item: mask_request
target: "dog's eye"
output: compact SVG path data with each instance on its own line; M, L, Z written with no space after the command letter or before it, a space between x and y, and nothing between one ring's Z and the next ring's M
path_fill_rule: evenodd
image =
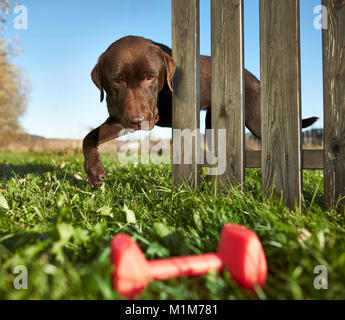
M113 80L115 84L121 85L125 82L121 79L115 79Z
M150 81L154 79L154 76L153 75L150 75L146 76L145 80L148 81Z

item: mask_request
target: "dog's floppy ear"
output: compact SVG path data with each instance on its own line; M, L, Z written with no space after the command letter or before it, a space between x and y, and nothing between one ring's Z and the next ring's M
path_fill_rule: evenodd
M100 66L103 55L103 53L98 60L98 62L94 68L91 73L91 77L95 85L99 88L100 92L100 102L103 102L104 98L104 90L101 79L100 72Z
M173 92L172 81L173 78L176 70L176 64L174 60L166 53L162 51L165 64L166 74L166 79L171 92Z

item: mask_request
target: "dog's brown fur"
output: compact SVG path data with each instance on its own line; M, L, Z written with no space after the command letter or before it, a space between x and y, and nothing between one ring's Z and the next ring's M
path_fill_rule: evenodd
M175 63L171 56L171 49L166 46L141 37L127 36L113 43L100 57L91 75L93 81L100 91L101 102L103 101L105 90L109 117L106 122L86 136L83 142L83 150L85 158L84 167L88 175L88 179L92 186L100 185L104 179L104 171L97 148L101 144L117 137L123 129L129 129L138 130L142 121L149 121L149 131L156 125L166 127L171 127L172 121L172 81L176 68ZM260 138L261 134L261 93L259 80L249 71L245 70L246 125L253 134ZM207 109L206 128L211 128L211 56L200 56L200 109ZM303 119L302 127L306 127L315 122L317 118Z

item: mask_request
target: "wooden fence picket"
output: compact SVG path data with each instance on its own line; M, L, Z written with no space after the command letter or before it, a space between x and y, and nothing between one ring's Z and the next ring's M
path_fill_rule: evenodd
M172 20L173 28L172 40L173 58L176 63L176 72L174 77L173 112L173 128L182 130L187 129L193 131L199 128L200 118L200 59L199 30L199 0L172 0ZM197 150L195 147L195 140L190 151L190 159L186 161L185 145L187 141L182 137L180 146L173 145L173 160L172 170L174 183L189 182L194 186L197 186L199 178L197 160ZM181 163L177 163L176 159L180 159ZM176 136L174 140L176 142Z
M217 156L221 152L225 152L226 156L226 164L225 173L217 176L217 180L219 184L230 183L234 182L243 185L245 177L245 125L244 106L245 102L244 85L243 21L243 0L211 0L211 15L212 79L212 129L214 129L214 149ZM226 150L218 150L218 129L226 129ZM222 159L218 158L218 162Z
M323 51L324 95L324 180L325 200L326 206L334 206L339 198L345 196L345 2L337 0L323 0L322 3L327 9L326 13L329 18L322 22L325 24L323 31ZM341 203L342 208L345 204L344 198Z
M283 195L286 205L293 210L296 204L301 208L302 192L301 108L300 58L299 0L260 0L260 26L261 48L261 98L262 120L261 132L262 136L262 169L263 187L266 192L270 192L274 188L278 195Z
M323 56L324 90L324 150L302 150L301 131L301 96L300 29L299 0L260 0L261 99L261 120L262 150L256 151L245 150L244 124L245 120L245 96L243 34L243 0L211 0L212 70L212 127L214 131L214 150L217 156L222 150L218 150L218 129L226 129L226 172L218 176L217 180L221 185L235 182L243 185L245 180L245 168L262 168L263 190L270 193L273 189L284 198L286 204L290 209L301 208L302 198L302 169L324 169L325 200L326 206L334 206L342 196L341 209L345 203L345 0L322 0L323 8ZM199 0L172 0L173 40L172 38L173 56L177 66L174 82L173 107L173 129L188 130L192 132L199 128L200 96ZM182 145L177 147L173 144L173 180L177 184L187 180L197 187L199 175L197 139L189 150L189 163L185 158L185 148L187 141L182 137ZM174 133L173 142L177 139Z

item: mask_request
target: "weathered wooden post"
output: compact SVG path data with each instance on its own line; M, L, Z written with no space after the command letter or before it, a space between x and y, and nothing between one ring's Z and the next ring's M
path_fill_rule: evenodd
M245 129L245 121L244 108L245 102L244 85L244 59L243 26L243 0L211 0L212 67L212 129L214 129L215 137L214 145L216 156L221 152L225 152L225 172L217 177L218 184L238 183L243 185L245 177L245 149L244 145ZM226 129L226 150L218 150L219 129Z
M324 185L326 206L334 206L340 197L345 197L345 2L340 0L322 0L323 10L328 10L322 14L328 19L323 20L323 63L324 85ZM345 204L345 200L342 198L341 205L342 210Z
M283 195L287 206L294 210L296 203L301 209L302 191L301 128L301 95L300 72L300 39L299 16L299 0L260 0L260 27L261 49L261 74L262 142L262 165L263 187L266 192L271 191L273 187L279 195Z
M172 168L174 184L177 184L183 181L188 181L195 187L198 182L197 148L195 146L198 141L190 142L188 138L191 135L185 130L186 135L182 135L181 143L175 134L177 129L184 130L188 129L192 132L199 128L200 108L200 59L199 30L199 0L172 0L172 42L173 58L176 63L176 72L174 78L173 109L173 146L173 164ZM185 150L185 146L189 147ZM174 144L180 144L179 146Z

